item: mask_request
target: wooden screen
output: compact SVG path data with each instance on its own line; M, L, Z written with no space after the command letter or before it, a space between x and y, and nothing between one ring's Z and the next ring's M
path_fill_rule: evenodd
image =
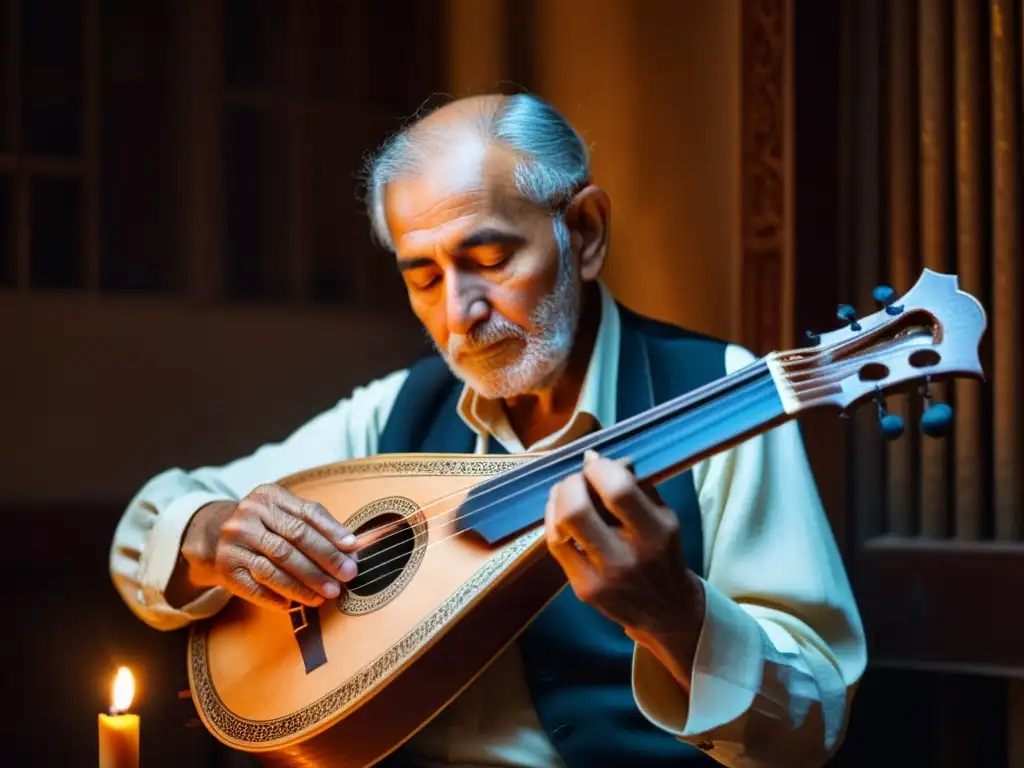
M965 764L973 737L989 726L1004 734L1009 766L1024 763L1024 688L1024 613L1015 597L1024 591L1024 410L1020 403L1024 343L1021 310L1024 294L1022 247L1022 28L1024 9L1020 0L868 0L846 4L842 131L843 298L865 312L873 309L871 290L881 282L906 291L925 267L958 274L963 288L977 295L988 311L989 327L981 353L988 380L932 388L933 396L954 405L954 432L943 441L924 437L918 430L923 401L919 395L888 398L888 407L907 418L906 435L890 445L880 440L875 413L865 409L854 416L843 468L852 534L852 567L875 666L942 673L936 679L935 732L943 765Z
M874 408L862 408L840 421L832 414L812 414L801 422L816 476L855 586L869 642L869 667L854 706L853 719L838 765L896 764L1024 766L1024 613L1016 596L1024 591L1024 521L1021 496L1022 450L1021 364L1024 351L1020 312L1024 294L1021 221L1024 6L1020 0L844 0L834 3L795 0L794 120L787 129L793 149L794 224L788 236L794 243L794 331L834 329L837 303L853 304L862 314L876 310L871 290L882 282L906 291L925 267L957 273L964 288L976 294L987 307L990 325L981 352L988 380L934 389L933 395L954 405L953 434L939 442L919 434L922 397L888 397L886 405L906 418L906 434L894 444L882 441Z
M916 584L910 569L952 573L956 562L965 572L948 581L948 589L987 592L993 583L1024 585L1024 501L1022 497L1024 412L1020 404L1024 334L1021 327L1021 304L1024 299L1021 248L1021 25L1020 0L960 1L925 0L883 4L875 19L864 19L879 31L881 56L862 53L860 105L877 94L878 141L875 156L859 155L857 163L877 163L875 214L867 214L872 199L860 200L861 246L850 263L849 280L859 306L870 306L870 289L883 281L905 291L924 267L959 274L963 288L977 295L988 310L990 326L983 349L986 383L958 382L955 387L932 387L935 398L951 402L957 415L954 433L946 440L931 440L917 431L923 400L918 395L892 398L889 407L905 416L910 427L903 439L888 445L881 443L872 418L859 419L854 448L853 490L865 561L858 568L871 597L883 597L901 583L915 596L908 607L920 618L939 620L955 598ZM1004 669L1024 667L1024 615L1014 620L1018 634L983 639L984 631L963 633L963 645L945 647L932 639L921 659L920 636L905 627L906 616L891 614L875 624L889 656L939 664L988 665ZM974 601L980 622L1003 621L982 601ZM1001 570L984 574L971 565L978 558Z

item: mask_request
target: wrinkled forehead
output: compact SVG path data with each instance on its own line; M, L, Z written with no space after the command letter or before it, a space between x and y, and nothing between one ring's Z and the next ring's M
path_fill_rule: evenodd
M498 224L518 227L532 206L519 194L515 186L515 170L518 158L513 150L469 136L423 149L413 172L389 183L384 196L387 222L398 251L418 249L456 239L475 227Z

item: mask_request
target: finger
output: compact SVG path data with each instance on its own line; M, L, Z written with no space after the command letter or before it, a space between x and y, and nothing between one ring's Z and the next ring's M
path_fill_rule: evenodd
M585 554L599 566L617 559L624 542L601 520L588 492L586 481L582 474L574 474L564 480L556 486L553 495L552 519L555 530L564 537L571 537L583 550Z
M666 507L666 504L655 484L650 482L639 481L639 486L642 492L647 496L651 503L660 508Z
M291 602L288 598L255 581L247 569L243 567L237 567L224 587L229 591L242 599L261 607L276 610L287 610Z
M251 554L247 570L253 580L291 601L295 601L311 607L316 607L324 602L324 598L279 567L266 557L258 554Z
M265 557L304 585L324 598L330 599L340 595L340 587L337 580L311 560L299 547L269 528L263 527L262 531L252 536L254 540L239 542L249 546L250 550ZM302 541L304 537L300 534L297 539ZM303 522L299 521L300 526L307 527Z
M562 568L568 579L575 585L590 586L597 576L593 565L582 551L577 548L575 540L558 530L555 525L553 512L554 506L550 499L545 514L545 535L548 548L552 555Z
M358 569L354 556L343 552L303 518L290 514L277 505L267 510L262 519L266 528L288 541L306 558L316 564L322 571L336 579L345 582L349 581L356 576ZM289 568L290 572L302 579L302 575ZM324 595L331 598L336 595ZM282 561L274 560L283 565ZM266 554L272 554L264 549Z
M301 499L283 488L281 495L282 505L288 512L305 521L331 542L334 546L343 551L353 551L357 545L356 537L347 527L343 525L330 514L323 505L313 501Z
M552 555L559 564L576 591L592 591L599 578L596 567L583 552L576 548L571 540L553 544L549 541L548 548Z
M245 499L238 506L240 513L232 516L222 527L222 540L225 545L224 551L218 554L218 571L229 574L237 566L249 567L254 557L264 558L288 572L323 598L332 598L340 594L340 587L331 575L323 571L283 537L268 526L268 521L286 514L274 507L268 510L263 500L253 500ZM292 528L307 528L306 524L296 518L290 518ZM281 529L289 527L282 524Z
M667 506L655 483L637 479L638 486L640 490L658 510L665 510ZM626 469L636 478L636 471L634 461L627 457L615 459L615 463L620 465ZM584 457L585 462L590 459L597 458L601 458L596 450L591 449L585 452Z
M652 500L648 492L643 489L625 461L617 461L600 457L594 451L588 451L584 461L583 476L608 511L630 532L642 538L656 535L660 528L659 508Z

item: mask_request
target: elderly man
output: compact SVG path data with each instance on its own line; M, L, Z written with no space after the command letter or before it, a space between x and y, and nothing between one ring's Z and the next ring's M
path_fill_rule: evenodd
M359 388L286 438L225 466L166 471L148 482L129 505L114 536L110 564L116 587L132 610L150 626L169 631L218 612L232 596L277 609L296 601L314 606L337 596L359 569L350 533L324 511L271 484L302 468L379 453L423 451L496 453L549 450L729 373L754 359L742 348L640 317L617 303L598 280L609 248L611 209L608 195L591 181L588 154L577 132L549 105L530 94L459 99L423 117L389 140L368 167L368 207L375 237L395 254L413 308L439 354ZM814 766L823 764L843 740L852 696L867 661L860 618L795 426L792 422L700 463L651 492L620 463L591 455L581 472L552 488L545 519L549 547L570 580L567 588L471 686L390 759L414 766L517 766L523 768L722 764L732 766ZM608 513L634 525L609 526Z

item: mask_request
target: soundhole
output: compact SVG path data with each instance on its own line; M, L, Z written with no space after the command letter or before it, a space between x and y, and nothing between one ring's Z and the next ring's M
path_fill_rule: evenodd
M415 535L412 527L403 516L396 514L387 514L379 516L357 528L355 532L357 536L381 528L385 533L384 538L360 550L357 559L359 570L358 576L347 584L347 589L359 597L364 597L379 593L395 582L409 563L415 547Z
M381 608L397 596L412 580L424 557L427 545L428 527L426 518L416 503L407 498L395 496L384 498L366 505L346 521L346 525L358 536L379 530L379 539L361 548L357 554L358 574L346 587L337 603L339 610L347 614L364 614Z
M916 368L931 367L939 363L942 357L935 351L931 349L923 349L914 352L910 355L909 360L910 364Z

